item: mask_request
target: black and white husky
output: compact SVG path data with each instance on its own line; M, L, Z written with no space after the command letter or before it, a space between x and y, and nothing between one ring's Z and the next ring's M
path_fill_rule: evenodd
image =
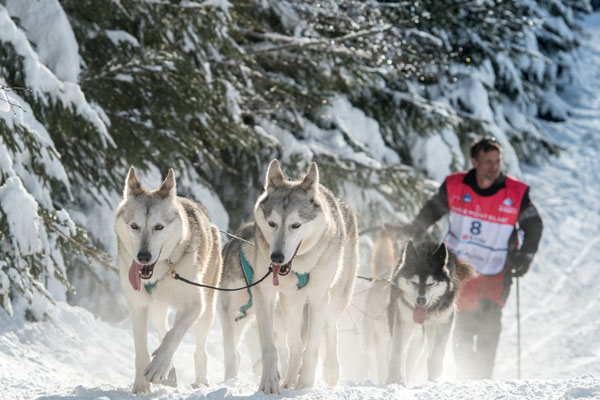
M392 347L388 378L389 383L398 383L405 384L417 360L408 360L409 349L413 335L424 332L425 340L422 350L427 357L427 374L429 380L434 380L441 376L446 346L452 330L455 313L455 303L461 285L475 275L474 269L468 264L458 259L454 253L446 248L445 244L426 242L415 245L411 241L406 245L401 259L392 276L392 290L388 313L392 331Z

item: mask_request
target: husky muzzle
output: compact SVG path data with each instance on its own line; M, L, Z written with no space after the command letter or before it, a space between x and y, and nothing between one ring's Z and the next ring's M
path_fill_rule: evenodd
M273 285L278 287L279 283L278 277L279 275L284 276L288 275L291 271L292 262L296 256L302 241L300 241L293 255L288 263L282 264L284 260L284 254L280 251L274 251L271 255L271 267L273 271Z

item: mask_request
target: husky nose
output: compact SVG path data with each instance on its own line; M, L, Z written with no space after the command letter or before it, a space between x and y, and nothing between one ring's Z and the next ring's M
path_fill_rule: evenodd
M141 251L137 254L137 258L140 264L145 264L149 263L152 257L151 258L151 253L147 251Z
M426 302L426 301L425 297L417 297L416 302L418 306L425 306Z
M280 251L273 251L271 255L271 261L275 264L279 265L283 264L284 260L284 254Z

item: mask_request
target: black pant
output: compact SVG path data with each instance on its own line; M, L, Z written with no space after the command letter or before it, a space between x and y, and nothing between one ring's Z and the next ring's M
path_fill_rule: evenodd
M458 379L491 379L501 330L501 323L502 309L497 303L486 299L480 299L477 306L473 311L457 313L453 335L454 339L454 353Z

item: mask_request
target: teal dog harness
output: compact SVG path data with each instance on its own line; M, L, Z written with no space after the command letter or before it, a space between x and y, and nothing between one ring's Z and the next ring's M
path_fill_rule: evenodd
M253 283L254 275L253 270L246 258L244 254L242 249L240 247L240 258L242 269L247 285L251 285ZM235 318L235 321L245 318L247 315L247 311L253 304L253 297L252 293L251 288L247 288L248 292L249 298L248 302L239 309L241 314ZM294 273L297 277L298 281L297 286L299 290L306 286L308 282L309 275L308 273L302 274Z

